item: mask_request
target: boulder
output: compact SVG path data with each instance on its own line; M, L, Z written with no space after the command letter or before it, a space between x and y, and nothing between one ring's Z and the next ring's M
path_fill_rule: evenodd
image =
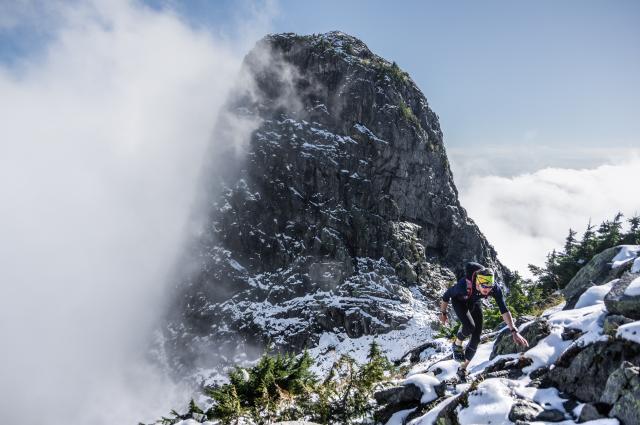
M374 393L374 399L382 408L375 412L375 417L378 422L385 423L389 420L394 413L404 410L418 407L421 403L422 391L419 387L411 383L405 385L388 388ZM440 398L444 395L445 388L444 384L433 387Z
M523 375L522 369L532 364L533 360L523 356L521 356L515 359L504 358L497 361L486 369L479 375L484 379L495 377L504 377L510 379L516 379Z
M550 334L550 328L546 319L542 318L538 318L523 329L524 330L520 333L528 340L530 348L534 346L542 339ZM499 333L490 356L490 360L498 355L509 354L519 352L523 348L515 344L511 335L511 331L506 327L502 332Z
M626 273L616 282L615 282L609 293L605 296L604 301L607 309L610 313L624 316L636 320L640 320L640 295L634 296L626 295L625 291L629 285L634 279L638 278L637 274Z
M609 416L618 418L623 425L634 424L640 424L640 368L625 360L621 366L610 375L606 382L605 390L599 401L613 405L613 407L609 413ZM638 363L636 358L636 364Z
M615 337L616 333L619 326L632 322L633 320L623 316L614 314L612 315L608 315L605 319L603 325L603 334Z
M555 364L555 367L544 376L545 386L551 385L584 402L593 402L606 401L601 399L607 391L603 385L614 372L619 369L624 359L636 364L640 362L640 345L626 340L611 340L609 341L598 341L584 347L576 347L565 351Z
M568 327L563 329L561 336L563 341L571 340L575 340L585 333L581 329L571 328Z
M566 301L565 309L573 309L579 298L589 287L602 284L619 277L623 273L624 268L611 269L611 262L620 250L620 246L616 246L607 249L594 256L588 263L579 270L562 291Z
M588 421L600 419L607 416L602 415L594 404L588 403L582 407L579 416L577 420L578 423L588 422Z
M409 403L419 403L422 396L422 392L420 388L413 384L407 384L405 385L392 387L374 393L374 397L377 403L381 405L397 405Z
M515 422L519 420L524 421L533 421L540 413L544 411L542 407L535 403L527 400L518 400L513 404L508 417L510 421Z
M539 413L534 419L535 421L554 422L559 422L564 420L565 416L564 412L556 409L548 409L550 410L545 410Z

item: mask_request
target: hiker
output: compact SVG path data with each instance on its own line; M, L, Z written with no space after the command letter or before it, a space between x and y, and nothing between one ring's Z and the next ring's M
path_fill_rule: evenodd
M452 299L453 308L462 325L452 345L453 358L462 362L457 373L462 381L466 380L466 368L473 357L479 344L483 326L482 300L490 295L494 298L505 322L511 331L514 342L518 345L528 347L528 342L523 336L519 334L513 323L512 317L505 303L502 289L495 279L493 270L477 263L472 262L465 264L465 276L454 285L446 290L442 298L440 320L443 325L448 321L447 312L448 303ZM464 340L471 336L465 350L462 345Z

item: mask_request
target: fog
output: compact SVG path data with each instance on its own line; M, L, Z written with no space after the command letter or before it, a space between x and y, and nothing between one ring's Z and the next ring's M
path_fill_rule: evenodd
M268 11L254 9L237 28L251 28L239 38L219 38L210 31L193 29L168 8L156 10L125 1L95 1L82 4L20 2L12 18L3 10L2 27L35 22L50 37L44 48L9 65L0 65L0 111L3 132L0 144L0 339L0 416L3 423L98 424L122 424L149 421L182 406L190 390L174 386L144 358L150 333L162 312L167 282L193 217L192 205L204 157L213 154L209 149L214 122L237 73L243 56L259 35L269 32L264 19Z
M640 212L640 201L638 183L640 179L640 151L631 149L603 151L598 160L601 165L592 165L588 168L548 167L533 171L510 174L508 170L527 169L526 163L541 161L540 155L550 152L543 149L539 152L532 152L527 155L516 155L504 163L487 154L475 156L470 164L464 164L459 157L454 167L462 204L497 251L500 259L509 267L529 276L527 264L543 265L547 255L552 249L562 249L569 228L576 230L580 239L589 221L597 227L603 220L611 220L619 210L628 218ZM590 153L581 159L579 151L564 164L596 161Z

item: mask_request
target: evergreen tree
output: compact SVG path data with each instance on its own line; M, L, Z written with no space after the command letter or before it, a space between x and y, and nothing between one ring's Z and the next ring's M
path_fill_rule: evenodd
M576 239L575 238L577 232L570 228L569 233L565 240L564 251L565 255L572 255L577 247L578 244Z
M629 230L623 235L621 243L624 244L628 244L635 245L640 244L640 215L637 214L627 220L629 224Z

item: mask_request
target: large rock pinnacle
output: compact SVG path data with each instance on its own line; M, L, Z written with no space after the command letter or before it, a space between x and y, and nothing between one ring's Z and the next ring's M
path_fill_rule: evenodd
M412 79L396 65L372 53L362 41L339 32L307 36L284 34L265 36L244 60L244 78L218 125L215 143L227 150L212 160L210 214L204 233L194 244L189 254L199 262L178 283L179 296L166 335L176 366L207 366L211 354L231 356L268 342L293 351L315 343L322 332L342 332L352 337L386 332L404 325L410 318L418 298L428 305L438 297L465 260L475 260L504 270L496 259L496 253L460 205L445 151L439 120ZM245 144L232 144L239 123L254 123Z

